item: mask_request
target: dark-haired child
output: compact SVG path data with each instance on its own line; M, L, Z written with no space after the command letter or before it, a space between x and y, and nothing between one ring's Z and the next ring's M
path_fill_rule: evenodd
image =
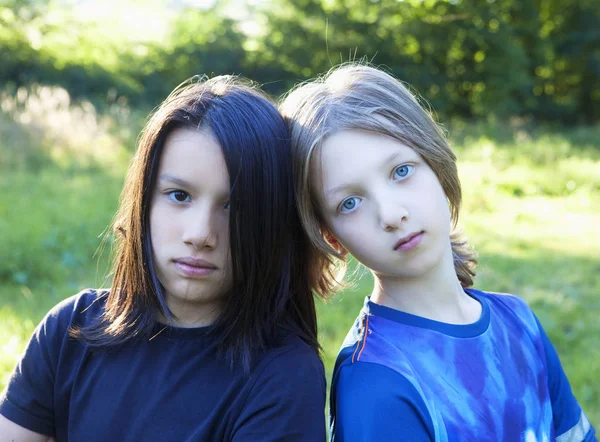
M0 400L0 441L42 441L52 437L59 441L321 441L325 439L325 385L323 365L319 357L311 264L311 247L303 232L295 206L291 179L291 156L287 126L275 107L255 89L232 77L217 77L207 81L192 81L174 91L151 117L142 134L137 151L129 169L114 227L118 240L113 272L113 282L110 290L86 290L54 307L35 331Z

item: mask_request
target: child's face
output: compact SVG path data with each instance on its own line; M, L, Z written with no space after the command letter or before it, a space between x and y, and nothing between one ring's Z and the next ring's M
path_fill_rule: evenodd
M418 153L393 138L371 132L356 130L345 130L326 139L311 164L311 174L317 181L319 191L318 200L327 228L344 249L380 277L406 278L425 277L429 271L439 265L452 265L450 234L451 219L448 203L442 188L435 174Z
M216 318L223 296L231 288L231 268L228 224L229 220L229 178L224 158L220 147L208 130L199 131L187 129L175 129L166 137L151 201L150 216L151 239L158 278L164 287L167 304L174 314L184 322L208 324Z

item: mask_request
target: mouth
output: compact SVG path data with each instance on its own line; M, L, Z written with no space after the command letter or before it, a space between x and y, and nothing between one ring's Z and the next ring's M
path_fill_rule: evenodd
M419 232L412 233L400 239L395 245L394 250L402 251L406 251L411 250L417 247L420 243L424 234L424 230Z
M201 278L207 276L217 270L217 266L212 263L208 261L196 258L185 257L183 258L179 258L174 260L174 264L177 269L187 277L196 278Z

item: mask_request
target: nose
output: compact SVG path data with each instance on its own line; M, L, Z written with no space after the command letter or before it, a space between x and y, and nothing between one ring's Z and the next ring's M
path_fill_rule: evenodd
M204 207L197 210L190 210L185 220L186 225L184 229L183 240L185 244L192 246L195 250L210 249L215 249L217 241L217 226L215 225L216 219L209 207Z
M391 232L399 229L402 224L409 219L409 213L407 207L397 194L399 191L388 193L377 200L379 220L381 227L387 232Z

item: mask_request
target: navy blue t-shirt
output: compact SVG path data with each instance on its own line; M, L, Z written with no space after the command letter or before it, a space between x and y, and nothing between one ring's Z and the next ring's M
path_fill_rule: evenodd
M531 442L535 441L588 442L596 440L595 431L572 393L556 352L534 314L522 300L514 296L490 293L469 289L466 293L481 303L482 313L479 321L466 325L448 324L409 314L373 303L367 297L364 307L342 346L334 371L331 394L331 412L332 439L336 442L351 442L405 440L413 442L451 442L482 441Z
M35 331L4 392L0 397L0 413L10 420L32 431L55 437L59 441L221 441L325 441L325 382L323 365L317 354L297 336L288 336L281 346L267 351L257 357L249 375L241 369L231 369L228 362L217 357L213 340L208 335L209 327L186 329L157 325L157 334L148 341L122 346L109 351L92 351L80 342L68 336L70 326L87 326L103 312L105 297L94 290L88 290L64 301L51 310Z

